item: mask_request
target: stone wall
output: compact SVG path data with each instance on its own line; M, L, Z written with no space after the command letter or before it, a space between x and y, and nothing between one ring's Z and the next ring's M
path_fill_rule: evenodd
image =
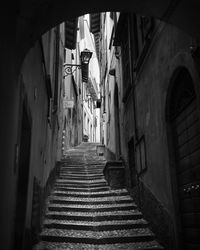
M26 246L30 248L32 246L38 242L39 240L39 233L40 233L42 228L41 228L46 210L46 202L49 195L52 189L56 179L58 177L60 170L61 162L57 162L55 166L50 173L47 181L45 186L43 188L40 184L40 183L36 177L34 178L33 193L32 209L31 226L31 230L29 231L30 235L28 236L29 240L30 241L26 243Z
M165 248L165 250L177 250L177 243L175 237L176 233L175 231L175 227L173 219L168 212L165 207L161 204L147 187L140 181L138 181L138 185L134 188L130 189L130 187L128 190L143 214L145 219L149 222L150 227L152 230L156 235L157 239Z
M172 188L172 184L171 162L169 156L168 136L167 132L166 109L168 92L172 75L177 68L181 66L187 68L193 79L197 90L199 91L199 79L196 66L191 54L190 49L192 38L187 34L173 26L161 22L157 29L148 51L135 77L134 83L136 116L137 134L139 138L144 137L146 150L145 154L146 158L145 160L146 168L144 172L140 172L140 168L135 156L135 169L137 169L137 186L130 189L135 189L135 196L139 196L138 201L143 211L152 223L154 229L168 248L171 249L178 243L174 243L174 237L176 234L176 226L174 222L176 219ZM136 148L137 144L133 116L133 91L132 91L124 104L120 98L120 116L122 140L121 143L122 147L122 157L126 163L126 173L127 183L132 183L129 179L130 173L128 158L128 142L134 137ZM123 89L123 82L119 80L119 96L122 97ZM120 80L120 71L116 71L118 75L115 77ZM112 134L112 126L109 133ZM119 59L118 68L121 63ZM158 223L154 221L155 217Z

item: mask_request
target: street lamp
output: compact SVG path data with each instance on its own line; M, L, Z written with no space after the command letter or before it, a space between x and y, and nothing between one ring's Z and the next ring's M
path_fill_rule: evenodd
M81 63L84 64L89 64L89 62L92 56L92 52L90 51L86 48L87 49L83 49L85 50L81 52Z
M92 52L86 48L87 49L84 49L81 53L81 64L70 64L66 63L62 66L64 66L64 77L69 76L67 75L72 75L77 69L81 69L83 65L88 65L90 60L92 56Z

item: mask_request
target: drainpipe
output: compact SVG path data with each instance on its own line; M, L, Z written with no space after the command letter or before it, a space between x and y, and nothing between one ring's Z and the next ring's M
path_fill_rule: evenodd
M136 102L135 83L134 66L134 61L133 54L134 56L133 50L133 46L130 46L129 51L130 51L131 67L131 80L133 88L133 104L134 120L135 136L136 141L137 143L139 139L137 123ZM134 37L133 31L134 27L133 22L132 15L130 15L129 22L129 32L130 36L129 39L132 45L133 35Z
M133 113L134 122L135 138L136 144L139 140L139 137L137 121L137 112L136 101L135 76L134 71L135 73L134 66L134 61L133 54L134 56L133 50L133 46L130 46L130 50L131 66L131 80L133 88L132 90L133 92L133 109L134 115ZM134 27L133 20L134 22L133 17L131 14L129 17L129 33L130 35L129 40L132 41L134 35L133 32ZM138 191L138 200L139 204L138 204L141 209L141 202L140 187L140 183L139 176L136 170L135 169L136 176L136 180ZM135 160L135 167L136 165L136 158Z
M58 85L59 69L59 37L60 39L59 34L59 26L57 26L55 30L55 69L54 73L55 75L54 81L55 79L54 92L54 110L55 114L57 112L58 104Z
M135 86L133 83L133 108L134 116L133 114L134 120L135 136L135 138L136 144L139 140L138 130L137 123L137 115L136 111L137 113L136 104L136 95ZM139 204L138 204L141 209L141 202L140 187L140 181L139 176L136 170L135 168L135 170L137 187L138 189L138 198ZM134 157L135 161L135 167L136 165L136 160L135 158L137 157ZM132 74L133 76L133 70L131 66Z

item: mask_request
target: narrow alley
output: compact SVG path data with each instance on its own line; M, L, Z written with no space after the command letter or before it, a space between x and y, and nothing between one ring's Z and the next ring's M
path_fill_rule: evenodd
M40 241L34 248L34 250L59 250L63 249L80 250L86 249L97 250L133 249L135 250L144 249L158 250L165 249L155 240L155 236L149 227L148 223L144 218L126 189L111 189L105 179L103 172L105 164L105 158L97 155L96 143L82 143L82 144L68 151L61 163L59 177L55 180L55 184L47 200L46 211L42 231L40 235Z
M139 250L200 250L200 14L200 5L198 0L159 0L95 1L87 0L83 1L51 0L13 0L13 5L8 1L1 7L2 28L0 34L0 80L1 154L0 181L1 199L0 210L1 250L114 250L118 249Z

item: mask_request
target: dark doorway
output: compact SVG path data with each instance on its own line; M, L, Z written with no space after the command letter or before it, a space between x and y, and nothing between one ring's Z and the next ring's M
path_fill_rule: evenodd
M114 95L114 104L115 112L114 110L115 114L114 113L115 117L115 135L116 143L115 141L116 147L116 157L119 158L121 154L121 148L120 131L120 125L119 112L119 108L118 91L118 87L116 82L115 86Z
M181 249L190 250L195 250L200 249L200 182L200 127L199 114L197 104L197 100L192 79L188 71L185 68L180 70L175 79L173 86L170 104L170 124L175 160L176 186L178 198L178 207L177 209L180 223L179 232Z
M136 177L135 160L135 152L134 141L134 137L132 137L128 143L128 160L130 175L130 181L131 187L137 186L136 185Z
M22 116L21 125L20 144L19 159L18 175L17 180L16 205L15 224L15 229L14 233L15 237L14 241L14 245L13 249L16 250L25 250L25 221L26 217L27 195L28 184L29 174L29 165L30 155L31 133L31 127L27 112L27 110L25 106L25 104L23 104Z

